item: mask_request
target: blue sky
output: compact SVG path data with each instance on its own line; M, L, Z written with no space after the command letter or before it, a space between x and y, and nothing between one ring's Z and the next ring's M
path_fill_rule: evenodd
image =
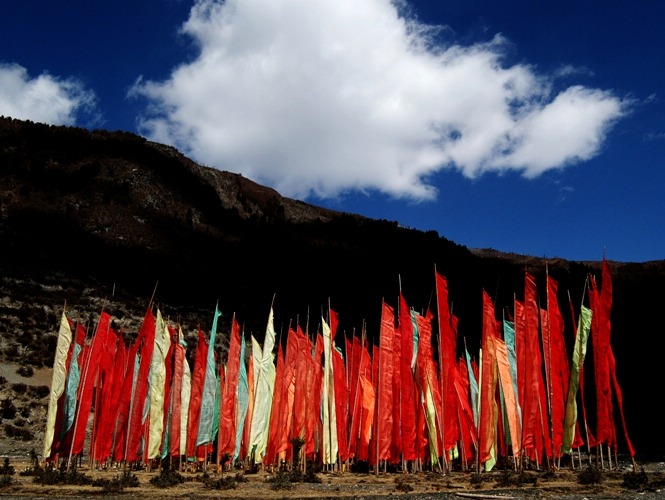
M287 196L323 206L437 232L452 241L473 248L489 248L537 257L634 262L665 259L665 35L665 2L609 0L471 0L391 2L387 0L228 0L224 2L184 0L111 0L48 2L40 0L5 0L0 8L0 115L48 123L133 132L173 146L203 165L240 173Z

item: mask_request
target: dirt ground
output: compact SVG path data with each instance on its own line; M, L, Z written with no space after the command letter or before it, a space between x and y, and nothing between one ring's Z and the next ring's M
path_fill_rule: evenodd
M447 474L425 472L405 474L401 473L318 473L319 483L295 483L275 481L275 475L264 471L249 473L235 470L218 473L214 465L209 465L207 477L201 472L181 472L182 483L166 487L158 487L150 480L161 475L159 471L127 471L128 475L135 476L139 486L128 486L117 492L101 485L74 486L61 484L49 485L39 484L32 475L23 475L31 466L28 460L10 460L15 471L9 482L0 487L0 496L4 498L86 498L103 495L107 498L135 497L169 499L173 498L274 499L304 499L308 498L327 499L376 499L394 497L412 500L462 498L531 498L535 499L552 498L574 500L589 499L630 498L648 499L665 498L665 463L638 465L638 472L632 473L632 467L624 467L617 470L600 469L599 482L581 485L580 478L589 468L559 470L555 472L529 470L520 474L510 471L495 471L484 473L454 471ZM81 466L77 473L93 479L119 480L123 473L122 469L94 470Z

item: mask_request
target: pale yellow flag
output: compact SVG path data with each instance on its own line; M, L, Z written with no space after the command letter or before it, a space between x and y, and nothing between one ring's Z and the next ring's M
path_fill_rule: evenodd
M69 349L72 339L72 332L68 320L64 311L61 316L53 370L52 381L47 416L47 422L44 443L44 459L50 457L55 430L55 422L57 414L58 401L64 390L66 382L67 368L66 364Z

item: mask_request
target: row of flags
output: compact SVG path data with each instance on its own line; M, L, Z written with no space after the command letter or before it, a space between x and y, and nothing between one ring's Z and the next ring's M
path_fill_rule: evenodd
M276 342L272 304L262 346L252 334L247 339L233 315L226 359L222 360L215 347L220 310L216 307L209 335L199 329L191 367L182 329L165 321L160 310L147 309L137 339L127 346L122 334L113 330L110 315L102 310L94 334L87 338L85 328L62 313L55 356L44 443L44 459L51 461L80 457L87 451L92 463L149 461L168 458L270 464L304 458L329 466L363 460L374 466L418 461L446 471L456 459L463 465L491 470L502 457L552 463L582 446L604 446L616 452L618 441L614 415L618 413L630 456L636 454L627 433L614 356L610 345L611 275L604 259L601 286L589 275L588 305L582 305L567 341L556 281L548 275L546 307L539 307L535 277L525 271L524 298L499 320L490 297L484 290L481 347L475 358L458 342L458 318L450 311L447 279L435 270L436 308L420 314L409 306L401 291L395 308L382 300L380 330L371 343L363 326L360 335L340 333L337 312L329 306L315 335L303 331L299 325L288 327L285 337ZM583 371L590 337L595 395L595 430L588 425ZM302 457L293 457L294 449L301 451Z

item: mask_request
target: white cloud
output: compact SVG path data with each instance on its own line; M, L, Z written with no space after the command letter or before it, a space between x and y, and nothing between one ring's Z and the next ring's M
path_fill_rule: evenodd
M95 97L93 93L87 90L77 81L73 79L60 79L45 73L34 78L30 78L25 68L17 64L0 64L0 115L8 116L19 119L28 120L56 125L74 125L79 111L93 109L95 102Z
M501 61L507 42L499 35L485 43L467 46L436 47L431 36L435 30L403 15L408 5L387 0L364 0L352 2L297 0L198 0L182 30L199 44L199 57L176 68L165 82L137 80L131 93L147 98L149 105L139 124L141 132L157 141L171 144L203 164L240 173L292 197L335 197L351 190L378 190L396 197L423 200L437 196L429 176L444 168L455 168L470 178L488 171L520 170L528 177L597 155L611 125L626 112L626 103L606 91L575 86L553 95L553 76L542 76L526 65L505 66Z

